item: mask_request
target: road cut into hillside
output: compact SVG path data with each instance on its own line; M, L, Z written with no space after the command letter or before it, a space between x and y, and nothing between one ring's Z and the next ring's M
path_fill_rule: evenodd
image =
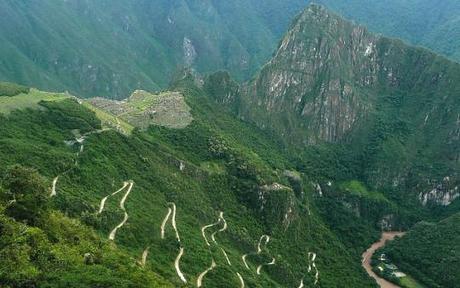
M378 285L382 288L399 288L401 287L388 281L380 277L372 271L371 259L376 250L380 249L382 247L386 245L386 241L392 241L395 237L399 236L399 237L403 236L406 232L383 232L380 240L371 245L371 247L364 252L362 256L362 266L371 277L375 279Z

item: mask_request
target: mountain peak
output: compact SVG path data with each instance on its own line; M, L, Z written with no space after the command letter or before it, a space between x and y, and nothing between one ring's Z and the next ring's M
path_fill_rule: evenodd
M334 13L326 7L320 4L314 3L310 3L301 13L302 15L319 16L330 16L339 17L339 18L341 17Z
M242 117L253 121L262 128L269 127L292 143L301 144L311 144L321 142L339 142L358 125L359 120L364 119L376 108L384 95L416 87L430 91L440 89L441 85L451 86L454 82L455 74L450 73L448 78L444 76L446 67L451 67L458 71L457 65L424 49L409 46L398 40L387 38L371 33L364 27L348 21L319 5L314 4L309 6L297 17L280 43L274 56L263 68L255 79L248 86L241 110ZM438 70L430 69L432 65L441 66ZM426 78L426 82L420 82L420 75Z
M332 142L338 141L350 130L357 119L364 114L368 107L360 90L371 85L377 81L376 44L379 38L367 31L364 27L354 25L320 5L312 4L307 7L296 19L291 27L282 40L274 57L263 69L252 85L247 107L255 106L271 113L261 113L265 118L262 123L268 123L272 126L277 127L279 122L295 124L293 126L280 128L285 135L294 135L303 143L314 143L321 140ZM299 119L294 121L292 117Z

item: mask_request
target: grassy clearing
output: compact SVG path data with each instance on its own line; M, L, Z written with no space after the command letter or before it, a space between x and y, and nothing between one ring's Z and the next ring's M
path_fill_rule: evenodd
M100 119L102 124L103 128L117 128L121 132L126 135L130 135L132 132L134 128L132 125L102 109L99 108L93 105L87 101L84 101L82 105L89 109L95 113L97 118Z
M343 190L348 192L352 195L371 199L384 201L389 202L389 200L381 193L374 191L369 191L364 185L364 184L359 181L355 180L351 180L351 181L344 182L339 185L339 187Z
M402 287L409 288L424 288L426 287L422 285L416 281L416 280L409 276L404 277L400 278L400 283Z
M70 98L70 96L66 94L62 93L55 93L43 92L36 89L31 89L28 94L23 93L15 96L9 97L4 96L0 98L0 113L4 114L8 114L15 110L21 110L29 108L34 109L39 109L42 107L38 104L42 101L59 101Z

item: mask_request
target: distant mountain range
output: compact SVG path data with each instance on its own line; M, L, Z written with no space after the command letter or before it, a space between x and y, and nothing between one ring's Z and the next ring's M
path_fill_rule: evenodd
M288 4L278 1L237 0L233 1L147 0L137 1L130 0L92 1L25 1L1 0L0 5L0 40L3 44L0 48L0 80L14 81L48 90L67 90L81 96L102 96L110 98L125 98L136 88L155 90L167 87L172 76L184 66L193 66L198 72L209 72L221 69L229 70L238 79L242 80L252 75L269 57L291 19L303 6L303 1L294 1Z
M125 98L135 89L157 90L165 88L175 73L185 66L191 66L202 74L227 69L234 78L240 81L249 79L269 58L275 49L280 37L285 33L292 18L306 6L307 0L274 1L270 0L201 1L189 0L123 1L119 0L109 1L25 1L1 0L0 5L0 60L0 80L30 85L46 90L67 91L85 97ZM460 9L458 1L448 0L434 4L429 0L394 1L332 0L321 0L320 2L348 17L368 26L374 31L405 39L414 44L423 45L455 59L460 59L459 22Z

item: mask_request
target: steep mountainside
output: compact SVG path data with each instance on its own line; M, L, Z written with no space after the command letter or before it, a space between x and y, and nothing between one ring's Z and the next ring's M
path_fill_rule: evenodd
M431 223L423 222L416 225L406 236L391 243L382 251L384 253L401 268L410 273L429 287L459 287L460 279L460 275L458 272L460 269L460 212L438 223Z
M3 1L2 13L17 15L15 24L6 24L7 48L28 60L2 66L23 76L34 69L46 85L72 85L91 96L94 91L113 96L132 95L123 101L101 98L80 99L68 93L52 93L9 83L0 83L0 257L0 278L0 286L77 287L168 287L376 287L362 268L360 255L378 237L381 230L407 229L420 220L436 220L458 213L460 205L460 65L425 50L374 34L317 5L310 5L296 18L271 59L249 83L241 86L225 71L201 77L191 68L176 74L167 92L147 92L156 87L149 57L161 58L161 77L168 78L176 64L182 63L206 70L198 55L214 56L226 50L210 49L224 38L221 28L233 35L252 12L245 4L253 2L235 1L231 5L244 5L229 13L230 3L219 1L170 1L159 7L149 2L96 1L29 2ZM266 32L246 39L249 46L279 32L265 17L275 12L270 7L291 11L290 6L270 1L259 4ZM32 47L12 30L26 25L37 30ZM155 33L171 35L188 27L177 39L156 42ZM55 30L40 30L59 18L64 24ZM48 44L65 36L69 41L61 48ZM185 24L191 16L198 18L196 27ZM400 264L413 262L411 257L401 256ZM52 7L60 9L51 17L45 16ZM57 62L54 76L45 71ZM65 24L72 27L74 34L67 37ZM173 53L161 54L165 42ZM78 36L83 46L70 45ZM68 75L65 83L55 75ZM48 48L56 58L49 62ZM409 272L418 277L418 266ZM420 268L420 275L434 271ZM98 64L85 62L94 56ZM132 84L146 90L130 90ZM152 12L147 18L139 9ZM166 26L154 24L160 18ZM87 72L97 66L97 74ZM211 43L200 48L196 43ZM91 78L90 83L77 75ZM221 19L228 19L223 29ZM82 82L72 83L74 76Z
M267 60L277 41L285 30L291 19L303 6L304 0L289 1L289 4L276 1L259 1L247 0L225 1L155 0L129 1L114 0L108 1L25 1L1 0L0 5L0 53L1 57L0 79L31 85L38 88L62 91L67 90L81 96L102 96L110 98L125 98L135 89L155 90L166 86L177 69L184 66L192 66L198 70L207 72L219 69L227 69L239 80L252 75L261 64Z
M0 287L7 287L150 287L175 287L154 273L134 264L136 260L126 252L116 248L113 244L97 235L92 229L49 208L50 201L46 179L40 176L36 171L18 166L12 166L2 177L0 188L0 256Z
M386 190L395 197L410 197L411 201L401 201L407 203L419 202L424 205L448 205L459 196L460 126L460 65L420 48L409 47L400 41L378 36L368 32L364 27L354 25L318 5L311 5L296 20L282 41L273 59L265 65L256 78L243 89L242 98L234 97L232 102L238 102L240 116L282 137L286 143L302 146L328 142L344 148L341 158L350 160L347 165L361 179L373 189Z
M113 287L143 287L133 284L143 279L138 273L141 268L146 270L145 278L166 279L176 287L241 287L244 281L246 287L297 287L302 283L307 286L328 287L375 287L360 266L360 254L363 246L377 238L379 234L369 226L366 235L360 238L356 247L349 247L324 220L314 202L317 197L313 176L296 171L290 154L282 149L281 141L233 117L211 102L205 88L213 87L212 82L198 88L191 77L187 75L168 92L158 95L137 91L128 101L92 106L92 100L82 101L67 94L46 93L34 89L11 96L0 96L0 101L8 104L0 113L0 174L4 175L1 193L1 207L8 207L0 219L16 232L1 234L0 241L7 242L23 229L20 223L37 202L30 194L30 187L10 183L11 165L18 164L36 169L47 178L46 189L39 189L34 195L49 206L38 223L31 222L27 231L39 230L46 235L43 246L52 251L44 253L45 260L37 259L33 252L41 251L33 241L11 250L0 245L0 252L11 256L2 258L2 267L20 267L18 276L9 270L0 272L0 284L15 287L23 283L34 283L39 286L58 287L64 283L81 287L110 286L110 272L103 269L115 264L107 245L125 259L116 267L125 273L133 273L132 278L118 273L126 285ZM141 115L150 122L150 114L159 96L177 101L179 95L183 96L193 118L177 128L158 126L145 127L139 120ZM70 266L60 266L56 278L48 277L47 268L65 260ZM61 236L56 229L65 226L66 221L73 221L67 234ZM67 258L57 252L71 248L73 253ZM124 109L138 116L132 119L118 110ZM104 271L100 279L93 275L98 268ZM91 243L101 241L102 248L96 250ZM66 220L56 209L77 220ZM33 100L32 104L23 107L24 99ZM17 184L29 177L18 175ZM171 116L182 120L182 112ZM86 231L92 230L97 230L97 237Z
M242 0L226 1L214 0L198 1L194 0L86 1L71 0L65 1L27 1L1 0L0 5L0 80L20 83L47 90L60 91L67 90L79 96L89 97L126 98L135 88L151 91L165 88L174 73L182 66L192 66L199 72L211 72L222 69L228 70L237 81L245 80L252 76L270 57L279 39L285 32L293 17L307 5L308 0L275 1L271 0ZM457 0L446 0L439 4L429 0L394 1L366 1L322 0L316 1L340 12L350 18L367 25L374 31L402 38L412 43L425 46L456 59L460 59L458 20L460 8Z

